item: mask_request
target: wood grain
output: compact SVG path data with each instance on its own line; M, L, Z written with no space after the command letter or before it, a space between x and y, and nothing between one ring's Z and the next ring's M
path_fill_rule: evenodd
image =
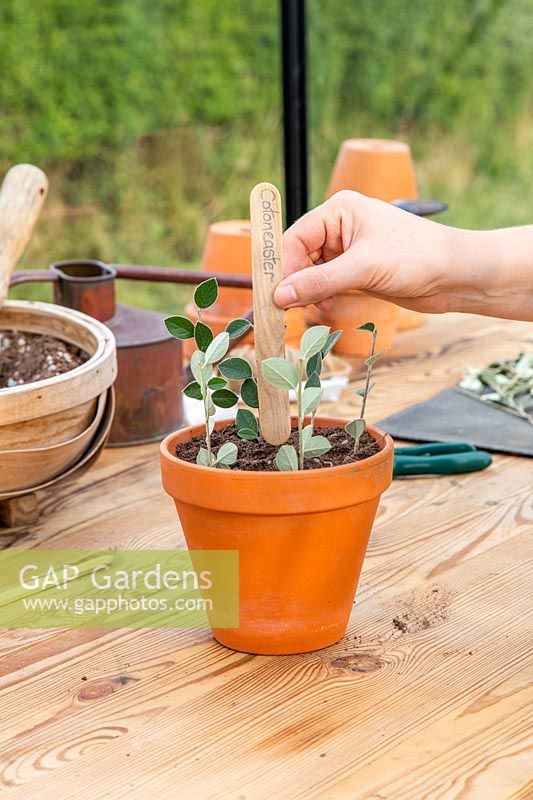
M276 306L273 299L274 290L283 277L281 216L282 212L281 197L276 187L265 182L255 185L250 196L254 326L254 337L257 365L257 377L261 433L265 440L274 445L284 444L290 434L290 418L288 392L282 391L269 384L262 375L261 362L267 358L285 358L285 330L284 311Z
M154 630L5 631L0 636L0 797L17 800L139 800L185 796L198 800L524 800L531 797L531 648L530 579L533 560L533 504L531 460L498 455L489 471L461 476L396 480L383 498L369 546L348 634L338 645L316 653L286 657L254 657L225 650L204 631ZM18 537L16 547L143 548L185 546L172 503L161 491L156 445L111 450L72 487L60 487L46 499L40 521ZM432 318L426 328L400 335L388 361L376 369L377 382L368 411L376 419L452 384L464 364L479 364L533 345L532 326L465 316ZM407 611L412 612L413 628L402 634L392 620ZM351 384L336 410L350 414L354 388Z
M6 297L11 274L28 242L45 200L48 188L48 180L44 172L35 166L28 164L20 164L11 168L6 174L0 190L0 309Z

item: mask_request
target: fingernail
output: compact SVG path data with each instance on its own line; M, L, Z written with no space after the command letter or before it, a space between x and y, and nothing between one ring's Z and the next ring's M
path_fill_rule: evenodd
M296 302L298 298L294 287L290 284L285 285L281 283L276 289L274 295L274 299L277 305L281 307L284 307Z

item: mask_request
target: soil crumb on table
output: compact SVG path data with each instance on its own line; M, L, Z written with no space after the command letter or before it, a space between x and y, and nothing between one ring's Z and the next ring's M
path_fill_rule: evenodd
M342 465L365 459L379 452L380 446L366 431L361 437L357 454L354 454L354 440L342 427L315 427L314 434L326 437L332 446L328 452L319 457L305 459L305 470ZM223 444L227 442L235 443L238 448L238 459L232 469L247 471L278 471L273 460L279 448L264 441L247 441L238 437L236 425L232 424L221 430L214 430L211 436L211 446L215 451ZM194 463L201 447L205 447L205 435L200 435L176 447L176 456L183 460ZM298 433L295 429L286 443L298 447Z
M76 346L63 341L52 336L16 331L0 331L0 389L12 387L60 375L84 363L90 356Z
M423 594L413 593L405 598L399 611L392 619L392 626L402 634L418 632L432 627L438 623L448 619L450 602L452 598L451 592L440 587L434 587Z

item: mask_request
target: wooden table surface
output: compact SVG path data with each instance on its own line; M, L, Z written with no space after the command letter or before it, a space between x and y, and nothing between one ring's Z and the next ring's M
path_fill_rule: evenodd
M500 455L488 471L461 476L396 481L383 498L367 554L348 634L338 645L316 653L286 657L261 657L232 652L216 644L207 632L171 630L21 630L4 632L0 640L0 796L15 800L134 800L183 798L249 800L330 798L356 800L524 800L533 796L528 682L531 678L531 637L532 461ZM161 492L156 445L107 451L93 469L75 483L45 497L43 520L31 529L0 537L3 546L67 548L172 548L185 546L171 501ZM453 384L466 364L479 365L533 346L533 325L450 315L433 319L425 328L398 336L394 349L376 372L377 384L371 397L369 419L378 419ZM392 621L411 609L409 631L401 632ZM352 390L338 406L347 416L356 400Z

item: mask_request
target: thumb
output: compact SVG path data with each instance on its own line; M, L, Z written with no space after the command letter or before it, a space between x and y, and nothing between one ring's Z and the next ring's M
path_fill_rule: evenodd
M354 252L348 251L332 260L324 263L306 267L288 276L279 284L274 293L274 301L280 307L284 308L298 306L304 306L319 302L349 289L365 289L362 270L358 269Z

